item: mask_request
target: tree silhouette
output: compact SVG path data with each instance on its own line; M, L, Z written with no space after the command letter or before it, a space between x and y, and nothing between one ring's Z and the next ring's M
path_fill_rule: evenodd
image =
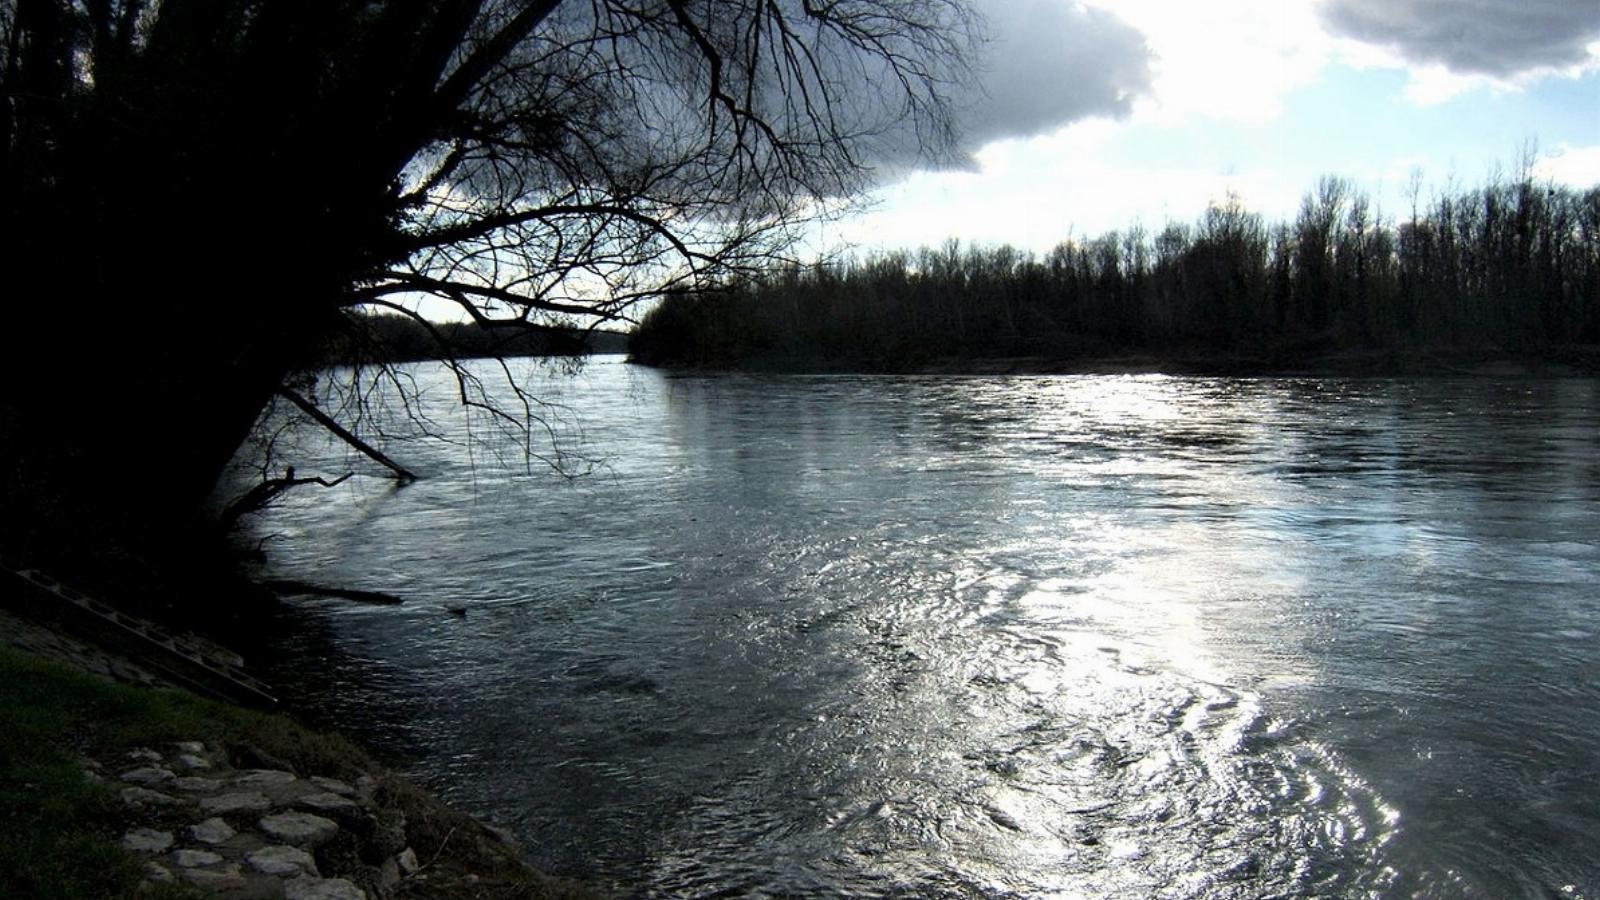
M739 284L732 291L675 294L651 312L632 335L630 350L637 361L669 365L914 370L926 364L1027 356L1049 369L1145 353L1170 365L1225 371L1265 371L1350 364L1365 355L1373 366L1424 367L1430 355L1505 354L1594 368L1600 334L1600 186L1582 190L1535 182L1527 175L1514 182L1496 181L1474 191L1443 193L1396 225L1348 180L1324 177L1305 197L1295 221L1270 226L1232 195L1207 209L1195 224L1170 223L1153 236L1141 228L1061 243L1039 260L1009 247L961 249L959 242L812 269L786 268Z
M780 258L806 221L831 212L869 183L878 160L904 159L909 143L936 153L948 148L946 89L961 78L974 24L959 0L0 0L0 245L6 249L6 315L14 332L39 338L31 352L5 354L6 398L1 402L7 531L25 534L42 509L176 515L197 505L287 374L318 359L324 340L356 321L348 311L379 308L416 317L417 297L434 296L487 328L536 328L625 318L636 299L667 291L705 288Z

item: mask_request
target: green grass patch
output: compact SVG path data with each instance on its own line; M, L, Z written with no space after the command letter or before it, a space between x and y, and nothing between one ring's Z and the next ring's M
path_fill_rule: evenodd
M169 811L128 809L120 802L118 774L141 764L127 756L134 747L168 751L174 741L201 741L242 767L287 766L301 775L323 775L349 780L368 773L379 779L374 803L403 813L407 839L428 870L428 877L403 881L398 895L405 900L587 900L597 895L580 884L549 878L530 868L520 855L469 817L386 770L366 752L339 735L313 731L285 716L250 710L177 691L124 685L0 646L0 897L48 900L190 900L204 895L178 885L141 885L142 863L120 849L121 836L130 826L147 825L169 830L179 823ZM104 784L85 777L85 759L100 762Z
M0 897L69 899L197 896L179 887L139 888L143 868L119 847L128 818L110 782L98 785L84 775L84 758L102 760L109 780L127 766L126 752L135 747L161 748L178 740L199 740L226 749L247 746L303 771L347 777L376 767L368 755L340 737L312 732L284 717L247 710L172 690L152 690L122 685L9 649L0 648L0 839Z

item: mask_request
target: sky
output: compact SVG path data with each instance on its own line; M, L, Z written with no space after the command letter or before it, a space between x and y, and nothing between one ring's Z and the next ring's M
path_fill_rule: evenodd
M1582 188L1600 184L1600 0L976 0L988 33L972 97L962 104L965 162L895 177L872 193L870 211L830 226L823 240L869 250L937 244L951 237L981 244L1007 243L1042 254L1060 242L1139 224L1156 231L1168 221L1191 222L1230 193L1271 221L1293 218L1301 198L1325 174L1349 178L1391 217L1409 213L1412 198L1480 186L1498 173L1514 177L1529 162L1535 176Z

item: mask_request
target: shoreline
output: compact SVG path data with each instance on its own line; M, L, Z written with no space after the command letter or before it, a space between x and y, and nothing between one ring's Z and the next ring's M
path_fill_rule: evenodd
M630 356L628 362L676 374L749 373L811 375L906 375L957 376L1064 375L1153 375L1260 378L1559 377L1600 377L1600 346L1576 345L1542 353L1511 353L1494 350L1418 350L1329 353L1305 355L1278 354L1096 352L1073 355L966 355L902 361L802 355L752 355L745 358L696 363L640 360Z
M304 896L402 900L466 900L472 898L583 900L607 896L601 887L548 876L532 867L507 830L483 822L385 766L360 744L341 734L308 727L286 713L256 711L180 689L127 656L0 606L0 663L10 690L0 689L10 721L23 724L10 734L0 778L0 814L15 825L23 847L3 845L0 892L20 896L51 889L90 896L264 898ZM60 859L28 857L39 842L75 849ZM323 830L302 835L276 830L285 822L316 825ZM51 820L65 806L70 813L63 822Z

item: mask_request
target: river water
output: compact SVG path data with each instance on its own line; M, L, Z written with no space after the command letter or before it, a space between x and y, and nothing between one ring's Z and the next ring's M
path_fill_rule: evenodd
M333 490L298 493L253 524L276 573L406 595L400 609L297 599L272 672L293 698L390 753L453 800L514 830L541 866L613 885L625 896L1006 897L1600 897L1600 382L1581 379L1230 379L1142 376L994 377L674 376L601 358L574 377L527 371L552 430L533 444L540 456L562 455L565 475L503 443L489 420L464 418L441 369L412 368L437 434L389 445L425 478L399 490L330 443L301 441L299 471L359 474Z

